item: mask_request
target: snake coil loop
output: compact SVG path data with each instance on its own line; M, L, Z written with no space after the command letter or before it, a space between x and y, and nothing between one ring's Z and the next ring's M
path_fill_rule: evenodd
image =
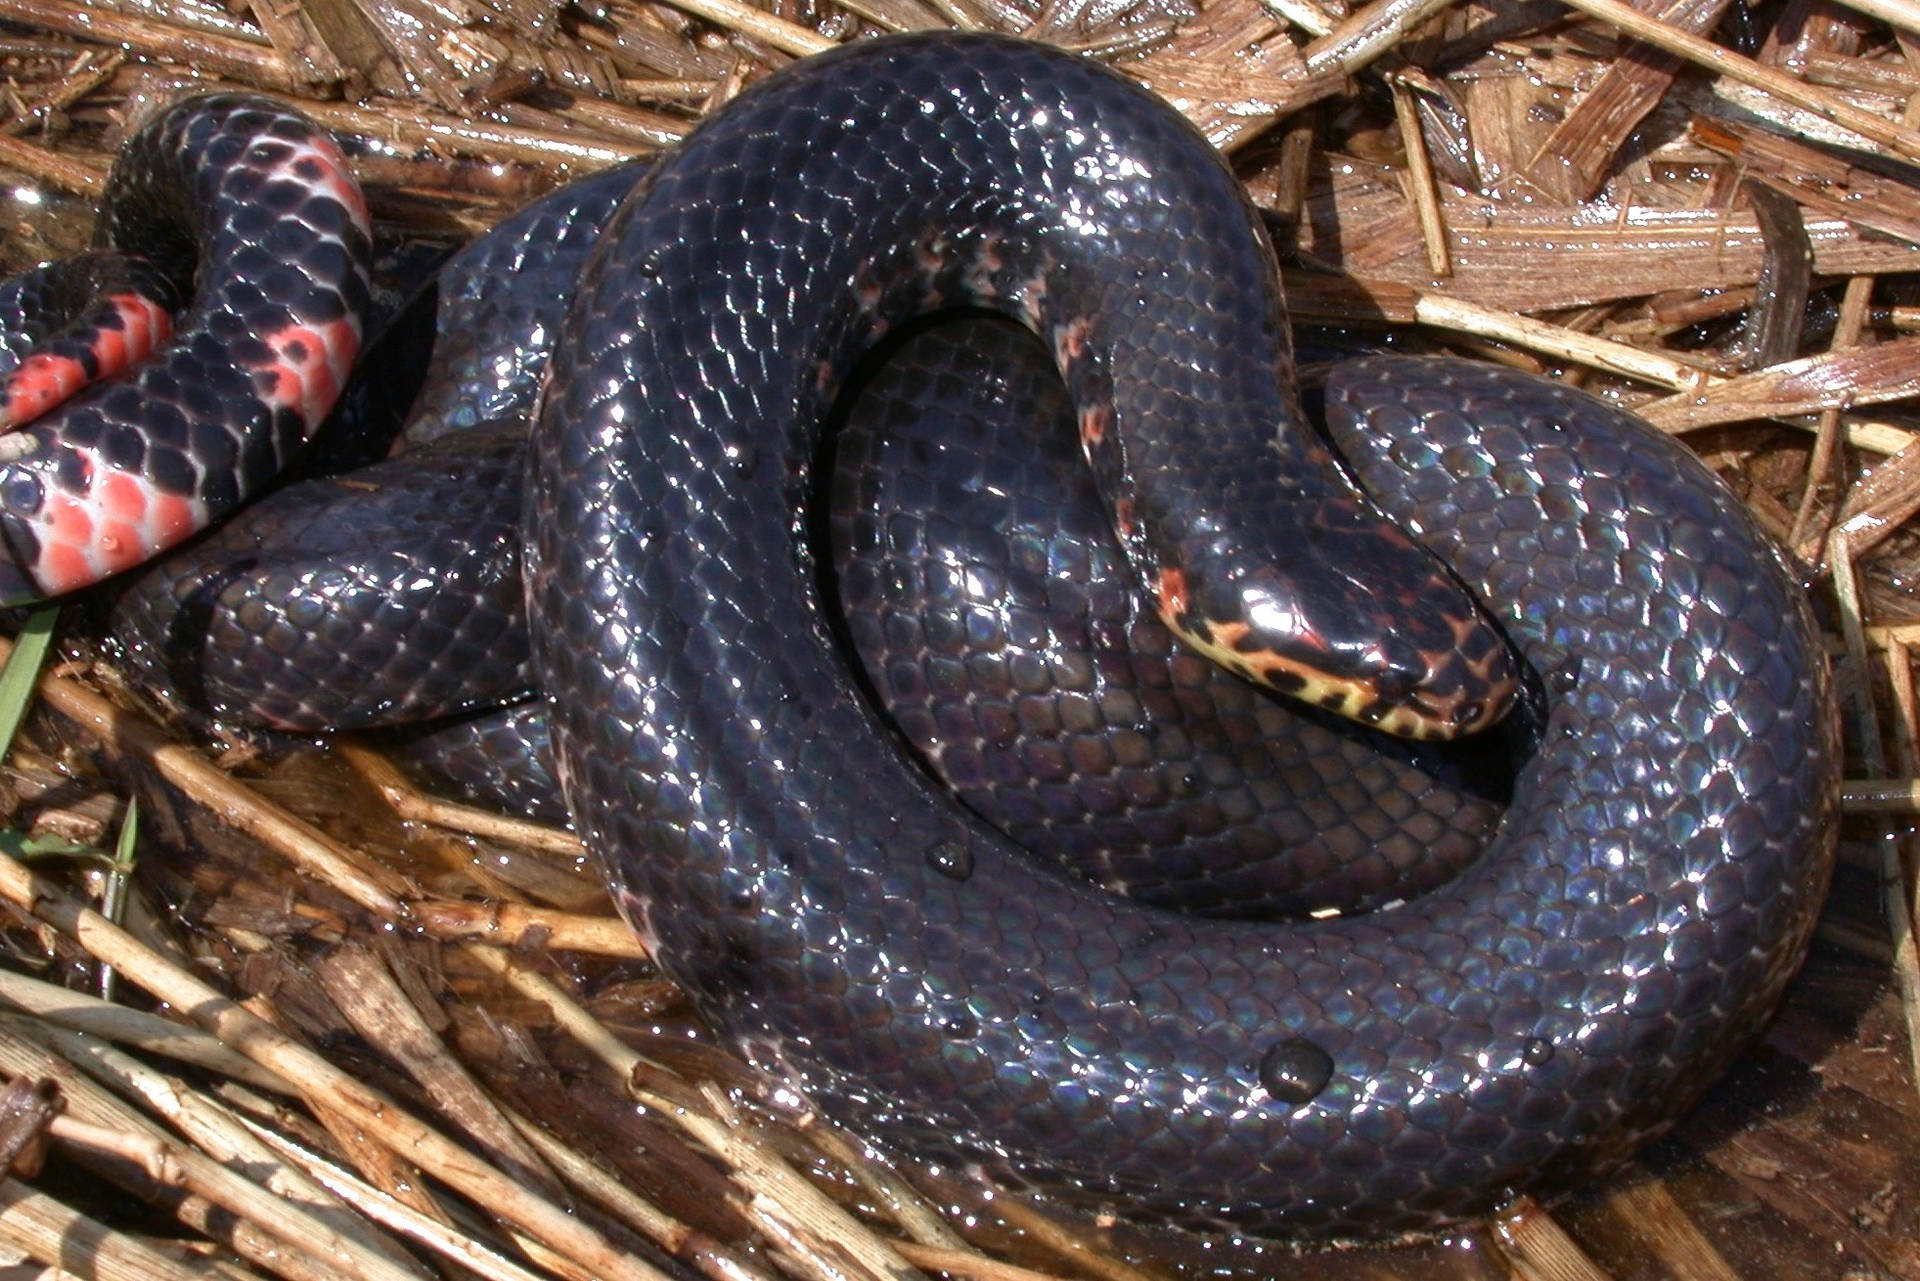
M879 40L806 61L742 95L654 171L616 219L561 333L535 439L529 573L536 665L551 700L564 784L583 836L613 867L631 920L717 1028L836 1113L927 1153L1181 1221L1277 1233L1362 1234L1431 1226L1619 1158L1693 1099L1769 1011L1802 956L1830 868L1838 761L1824 659L1801 592L1738 502L1681 448L1587 398L1531 380L1443 363L1367 361L1328 391L1344 448L1383 504L1481 596L1536 671L1579 663L1570 687L1546 694L1545 734L1499 833L1476 864L1440 890L1363 915L1282 926L1195 921L1105 897L1038 868L930 786L902 756L831 645L801 511L825 405L862 343L938 298L1004 309L1050 339L1089 437L1125 432L1132 483L1224 453L1233 511L1271 474L1234 452L1270 425L1271 355L1246 355L1246 340L1278 341L1272 262L1241 197L1200 141L1157 100L1088 62L998 38L942 35ZM1178 520L1186 490L1134 495L1106 469L1118 514Z
M879 39L798 64L739 96L643 179L605 232L562 326L533 440L528 546L531 643L571 807L637 929L720 1031L838 1115L908 1148L1144 1216L1273 1234L1366 1235L1431 1227L1490 1208L1516 1188L1554 1189L1621 1157L1690 1104L1763 1021L1803 955L1831 866L1839 755L1825 660L1801 590L1739 503L1684 449L1594 400L1533 378L1451 362L1374 357L1339 369L1325 395L1337 447L1397 528L1374 524L1297 424L1272 252L1232 176L1170 108L1091 62L1003 38L941 34ZM1387 631L1403 595L1471 591L1540 682L1541 740L1487 849L1444 885L1333 918L1275 925L1177 916L1044 869L928 781L835 646L814 532L821 419L866 346L924 312L961 303L998 310L1038 332L1071 393L1073 426L1124 546L1169 625L1232 666L1375 720L1460 726L1494 714L1508 652L1451 603ZM142 209L189 211L161 228L248 226L255 196L300 210L293 232L333 269L308 281L243 246L220 262L295 299L316 344L276 328L216 367L267 433L201 432L113 390L79 436L32 436L24 454L91 462L0 474L12 596L69 586L79 571L41 565L50 496L105 488L110 461L211 512L253 487L244 459L278 459L308 427L364 289L364 214L306 128L253 100L216 99L170 113L128 167L137 180L106 221L129 229ZM173 537L166 535L71 543L91 574ZM220 121L266 122L258 154ZM840 590L884 607L884 576ZM238 222L192 222L197 197ZM294 353L310 383L267 359Z

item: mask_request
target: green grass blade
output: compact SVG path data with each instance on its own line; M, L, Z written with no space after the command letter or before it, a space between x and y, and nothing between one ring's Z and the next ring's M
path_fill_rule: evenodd
M0 761L9 753L15 736L32 702L38 679L48 653L59 612L59 605L45 605L34 610L29 614L4 666L0 668Z
M117 924L123 924L130 887L130 875L134 865L139 823L138 798L129 798L116 841L113 863L103 886L99 911L105 918ZM98 992L102 999L112 1001L116 996L117 974L112 967L102 963L98 978Z
M131 871L134 865L139 825L139 808L137 798L129 798L118 834L114 854L115 870L123 874Z

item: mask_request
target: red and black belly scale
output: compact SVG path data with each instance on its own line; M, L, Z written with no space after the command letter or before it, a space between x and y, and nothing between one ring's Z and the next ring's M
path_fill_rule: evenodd
M273 479L331 408L359 351L371 236L366 206L336 144L301 116L266 98L232 95L194 99L163 112L133 134L115 161L95 238L103 249L139 255L168 291L190 299L168 342L126 373L100 381L158 336L152 290L118 289L62 343L27 354L6 383L8 413L35 415L0 441L0 603L17 604L70 591L139 564L228 514Z

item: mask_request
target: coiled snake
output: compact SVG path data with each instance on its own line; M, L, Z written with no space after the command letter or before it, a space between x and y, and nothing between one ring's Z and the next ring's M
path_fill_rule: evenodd
M1093 63L999 37L927 35L873 41L806 61L750 89L650 172L607 229L561 328L534 432L527 551L533 650L572 812L637 929L721 1033L833 1112L919 1152L1175 1222L1327 1236L1431 1227L1617 1159L1693 1101L1767 1015L1803 954L1830 867L1838 758L1824 659L1802 592L1737 501L1684 449L1580 394L1493 369L1393 357L1340 368L1325 394L1338 449L1383 509L1448 568L1373 523L1294 428L1276 271L1258 224L1226 169L1164 104ZM928 782L838 649L811 513L827 412L867 346L925 312L960 305L998 310L1039 331L1067 380L1080 439L1147 590L1175 629L1232 665L1400 729L1481 724L1499 709L1506 653L1450 604L1373 635L1406 597L1467 586L1538 682L1539 741L1501 826L1479 858L1442 887L1362 913L1279 924L1195 919L1105 894L1036 863Z

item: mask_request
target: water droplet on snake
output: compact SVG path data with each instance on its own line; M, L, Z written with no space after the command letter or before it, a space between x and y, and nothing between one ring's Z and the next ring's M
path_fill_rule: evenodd
M974 857L970 847L955 841L940 841L929 848L926 855L929 865L943 876L956 881L964 881L973 873Z
M1333 1066L1331 1056L1319 1046L1300 1038L1293 1038L1273 1045L1261 1059L1258 1071L1260 1081L1274 1100L1298 1106L1309 1102L1324 1089L1331 1077Z

